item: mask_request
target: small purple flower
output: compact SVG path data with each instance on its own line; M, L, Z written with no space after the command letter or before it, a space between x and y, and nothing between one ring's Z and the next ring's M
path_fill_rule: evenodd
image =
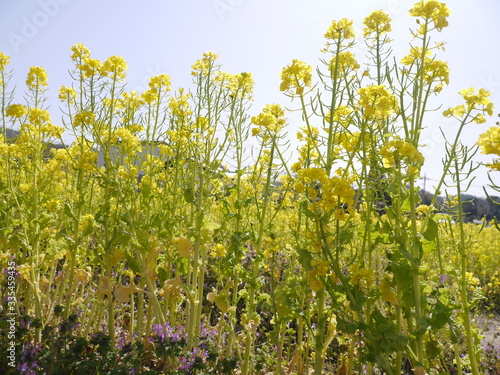
M441 274L439 276L439 281L441 285L444 285L445 282L448 278L448 276Z

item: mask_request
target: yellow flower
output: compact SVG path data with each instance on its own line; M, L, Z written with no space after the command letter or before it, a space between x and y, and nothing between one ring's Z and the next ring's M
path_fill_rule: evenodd
M482 154L491 154L495 155L500 156L500 127L496 126L488 129L486 133L481 134L479 139L477 143L480 147ZM492 160L494 161L485 165L492 170L500 171L500 158Z
M404 65L410 65L414 64L416 60L424 59L424 61L431 61L430 57L431 53L432 53L430 49L426 49L425 52L424 56L422 56L423 54L422 48L412 46L409 54L402 58L401 63Z
M330 118L332 117L333 122L337 122L342 124L345 128L346 127L350 124L350 116L353 112L353 109L349 107L345 106L340 106L336 108L334 112L333 117L331 116L331 112L329 111L324 118L326 123L330 123Z
M234 75L222 72L218 72L216 79L218 79L225 84L225 86L230 92L233 98L246 98L251 99L254 85L254 81L252 77L251 73L244 72Z
M214 64L218 57L218 55L212 52L204 52L203 55L202 59L196 61L194 65L192 67L192 73L190 73L194 76L197 76L206 74L212 70L213 70L213 68Z
M124 128L119 128L113 133L117 137L116 139L121 141L120 146L122 148L128 153L131 154L135 151L139 151L141 144L137 136L131 133L128 129Z
M425 65L425 70L424 77L427 82L430 83L437 79L443 84L449 85L449 77L450 73L448 65L446 62L439 60L432 60Z
M27 86L31 89L36 89L42 87L42 88L48 86L48 79L46 71L41 67L35 67L35 66L30 68L26 82Z
M156 102L159 98L157 90L153 89L152 89L144 91L141 95L141 98L144 102L148 104L152 104Z
M225 246L224 245L219 243L214 245L210 252L210 255L215 258L216 257L222 257L226 254L227 250Z
M284 116L284 111L279 104L272 104L270 105L266 105L262 112L257 116L252 117L251 121L254 124L267 129L272 132L279 132L283 128L286 123Z
M323 289L324 285L322 281L318 279L312 279L310 280L309 281L309 285L311 289L315 292L317 292L322 289Z
M482 133L477 143L480 147L483 154L491 154L500 155L500 126L496 126L488 129L486 133Z
M245 72L234 75L229 73L220 71L216 71L216 75L213 82L216 82L229 91L230 97L232 99L237 99L246 98L250 99L253 91L254 82L251 73L247 73Z
M165 91L170 91L171 87L171 81L169 76L165 74L162 74L157 76L151 77L149 83L149 87L153 90L160 90L161 88L165 88Z
M55 137L59 139L61 138L64 131L64 129L60 127L50 123L45 123L47 124L42 125L40 129L40 131L49 137Z
M23 105L19 104L13 104L6 108L6 115L10 117L13 117L20 118L26 115L28 112L27 108Z
M329 70L332 77L336 74L341 74L346 75L352 71L361 68L354 55L354 54L349 51L345 51L339 53L332 58L329 64Z
M71 87L62 86L59 91L59 99L64 102L69 100L69 103L74 103L77 96L77 94L75 90Z
M387 13L383 11L378 10L373 12L367 17L365 18L364 23L365 27L363 32L363 36L366 37L373 33L377 33L379 35L392 31L391 24L391 19Z
M132 92L125 92L123 93L121 101L122 107L126 108L131 111L134 112L141 107L144 103L144 101L141 96L140 96L134 91L130 91Z
M326 39L330 39L334 41L349 39L351 39L355 37L353 26L353 21L344 18L340 20L332 22L324 36Z
M95 220L93 215L91 214L85 214L81 216L79 222L79 230L82 231L86 229L88 227L94 227L95 225Z
M46 110L38 108L30 108L28 112L28 116L29 120L32 124L39 125L46 123L51 121L49 112Z
M4 71L6 66L9 64L10 57L5 54L1 52L0 53L0 72Z
M189 99L191 98L191 94L184 94L184 90L180 88L179 93L176 97L172 97L169 102L169 107L172 115L180 117L190 116L192 113L189 103Z
M490 92L480 88L478 92L476 93L474 88L470 87L472 88L467 89L463 89L459 92L463 97L466 102L468 110L477 109L481 109L489 115L491 116L493 113L493 105L489 98Z
M380 150L380 154L383 158L384 166L387 168L398 165L404 160L409 165L408 174L413 175L418 173L419 171L416 166L420 166L424 161L424 157L417 148L407 142L400 139L395 139L387 142L385 146Z
M439 31L448 26L448 22L447 18L450 14L450 10L445 3L441 3L435 0L422 0L416 3L413 8L409 11L410 15L414 17L420 17L424 19L424 21L422 24L423 28L420 29L420 34L425 33L425 26L427 22L433 22L435 28Z
M360 96L359 104L363 110L363 117L369 119L383 120L389 118L392 113L397 109L396 97L387 90L384 85L372 85L359 89L358 92Z
M283 68L281 75L280 91L286 91L290 89L296 89L296 94L302 94L304 86L310 86L312 79L312 67L297 59L293 59L292 64L287 66Z
M350 280L353 285L364 284L368 286L372 286L375 279L374 271L370 268L361 268L359 264L355 263L349 269L351 276L351 280Z
M78 62L82 60L90 57L90 52L87 47L86 47L81 43L79 43L71 47L71 51L74 53L71 55L71 59L76 62Z
M78 66L79 70L83 73L84 78L89 78L95 76L99 76L102 74L103 66L100 60L96 59L89 58L87 57L82 60L83 62L84 63Z
M95 119L95 115L93 112L89 111L83 111L74 115L73 119L75 128L76 127L80 127L87 126L92 125Z
M302 179L306 179L306 181L314 180L320 182L325 183L328 179L326 172L323 168L316 168L313 167L305 169L299 171L298 178L302 180Z
M184 258L191 258L192 256L192 242L188 239L183 236L180 236L177 240L177 247L179 255L180 256Z
M106 60L102 66L102 76L109 76L113 79L123 80L125 78L127 69L127 64L124 58L120 56L111 56Z

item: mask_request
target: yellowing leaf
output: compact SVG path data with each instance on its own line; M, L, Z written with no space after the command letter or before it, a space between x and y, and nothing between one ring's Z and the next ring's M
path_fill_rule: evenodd
M226 313L227 312L229 307L227 299L225 295L217 295L215 298L215 303L218 309L221 310L222 313Z
M427 375L427 373L423 367L422 366L418 366L412 369L415 375Z
M120 249L115 249L112 255L109 257L110 261L112 267L116 266L122 259L123 257L123 251Z
M130 287L129 286L125 286L121 284L118 284L115 288L114 293L116 300L122 303L128 303L130 294L132 291Z
M177 248L178 248L179 255L184 258L190 258L191 255L192 243L190 240L182 236L178 238Z
M130 294L136 292L146 292L134 285L129 285L127 286L122 284L118 284L114 289L114 293L116 300L122 303L127 303L129 302Z
M381 282L379 286L379 287L383 300L392 304L393 305L398 305L398 302L395 294L391 287L389 278L385 277L383 278Z

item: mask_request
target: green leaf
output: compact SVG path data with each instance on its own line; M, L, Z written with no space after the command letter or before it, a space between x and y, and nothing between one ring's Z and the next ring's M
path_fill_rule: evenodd
M429 241L432 241L436 239L438 235L438 226L436 222L431 218L429 218L428 223L426 230L422 234L425 239Z
M409 212L411 209L411 203L409 198L408 198L404 200L401 206L401 211L404 212Z
M357 324L349 322L337 316L336 321L337 319L337 329L342 332L349 334L355 334L358 328Z
M397 283L401 290L405 290L409 289L412 285L413 281L412 273L412 269L409 263L399 260L401 261L391 261L389 267L393 274Z
M186 202L187 203L191 203L194 201L195 197L195 195L193 189L190 187L189 187L184 190L183 195Z
M400 244L399 249L404 258L408 260L413 263L413 264L420 265L420 260L416 258L407 250L405 245L401 245Z
M75 220L76 220L76 218L72 208L68 202L64 202L64 210L65 214Z
M430 325L433 330L438 330L442 328L450 319L452 313L452 309L443 304L441 301L437 300L436 304L435 304L431 314Z
M127 263L129 267L135 274L139 274L141 273L141 269L140 265L132 256L127 253L124 253L123 256L127 262Z
M215 223L212 219L208 217L205 217L204 216L202 229L210 231L213 231L219 228L220 226L220 224Z
M306 271L308 271L312 269L311 263L312 259L312 255L309 251L305 249L300 248L296 250L299 256L299 261L300 263Z
M308 208L309 204L310 203L306 200L302 200L304 201L301 201L300 206L301 211L309 218L312 219L316 218L316 217L315 213Z

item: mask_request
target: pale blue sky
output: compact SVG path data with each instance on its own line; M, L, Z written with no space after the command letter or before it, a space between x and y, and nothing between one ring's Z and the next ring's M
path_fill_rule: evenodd
M319 64L320 50L324 44L323 35L332 21L346 17L354 20L359 35L362 29L362 21L371 11L381 9L387 11L393 19L394 50L398 59L407 53L410 40L408 30L415 25L408 13L414 1L400 0L148 0L141 1L117 0L0 0L0 50L12 57L10 66L14 71L13 84L17 85L17 102L21 102L25 77L30 66L42 66L48 71L53 122L59 123L57 92L60 86L72 84L67 71L72 68L69 48L76 43L83 43L90 49L94 58L104 59L111 55L122 55L129 65L128 88L140 91L146 88L148 77L162 73L171 75L174 88L190 86L190 66L206 51L214 51L219 55L223 70L233 73L247 71L252 73L256 82L255 101L250 114L258 114L265 103L289 104L289 100L279 92L280 72L294 57L315 66ZM446 51L440 55L441 59L448 61L451 69L451 83L439 98L446 108L460 103L459 90L470 87L483 87L492 92L492 99L497 106L496 113L500 112L500 3L496 0L451 0L446 2L451 9L450 26L435 38L447 41ZM443 144L435 129L440 126L450 130L454 125L440 116L429 116L429 129L423 136L423 141L429 145L426 155L428 161L423 171L431 178L438 178L441 171L439 167ZM470 145L476 141L479 133L483 132L499 118L495 118L482 125L470 125L464 138ZM487 183L486 170L483 166L478 172L475 186ZM478 186L471 188L471 193L482 194L482 189ZM294 118L290 128L294 129L299 125ZM295 140L295 131L291 129L291 138ZM490 160L488 156L477 160Z

